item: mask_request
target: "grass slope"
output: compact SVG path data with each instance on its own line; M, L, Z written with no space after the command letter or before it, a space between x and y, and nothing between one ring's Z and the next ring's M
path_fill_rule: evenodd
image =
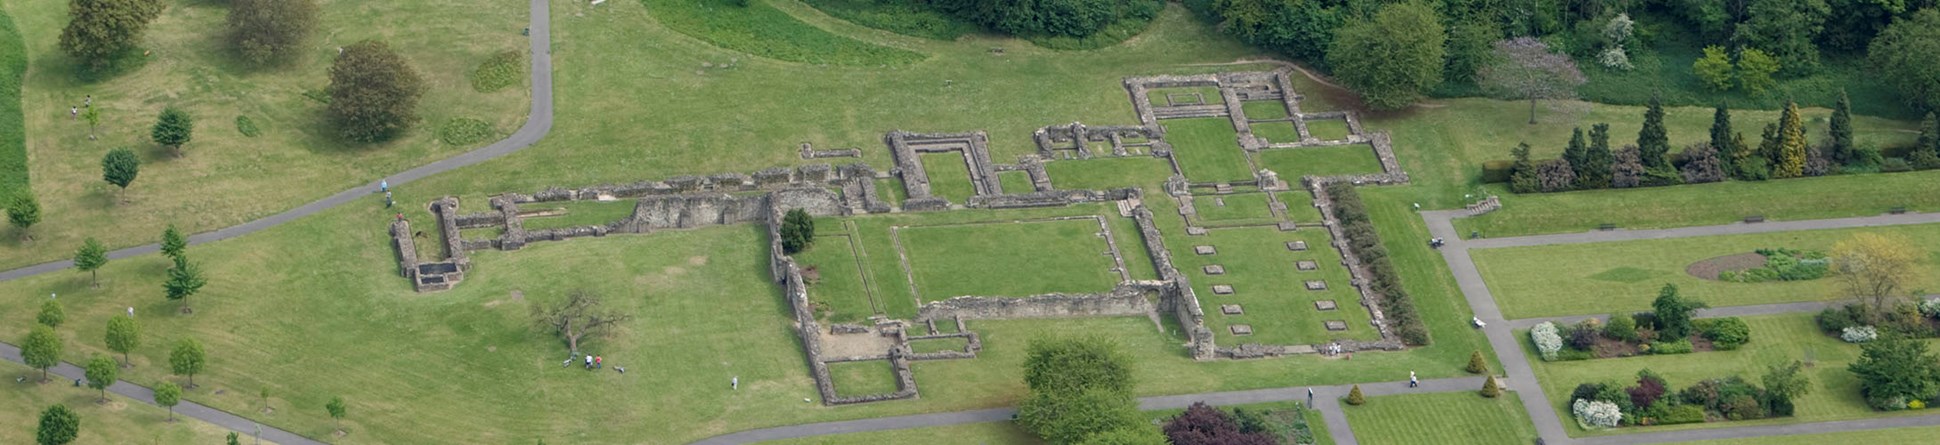
M0 406L5 406L9 415L0 416L0 443L17 444L34 444L39 412L54 404L64 404L80 417L80 433L73 443L79 445L147 443L164 444L221 444L230 430L177 414L173 423L167 421L168 414L165 409L110 395L106 404L99 403L100 397L97 391L86 387L75 388L57 376L50 383L36 384L40 372L14 362L0 361L0 376L29 376L28 383L15 383L9 378L0 392ZM240 432L243 441L248 443L250 432Z
M899 65L921 61L924 55L906 50L872 44L825 31L800 21L760 0L747 1L737 5L728 0L642 0L661 24L689 36L724 48L758 56L793 62L858 66Z
M27 67L27 55L19 33L12 19L4 9L0 7L0 203L9 203L16 195L30 193L21 97L22 83Z
M1368 398L1363 406L1342 406L1358 441L1371 445L1449 444L1486 445L1529 443L1536 438L1536 433L1516 393L1505 392L1498 398L1485 398L1474 392L1456 392L1381 396Z

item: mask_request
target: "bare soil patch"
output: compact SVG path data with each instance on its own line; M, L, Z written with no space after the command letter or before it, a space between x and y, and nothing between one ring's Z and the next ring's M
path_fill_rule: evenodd
M1717 280L1722 272L1736 272L1754 269L1762 267L1766 264L1766 257L1757 253L1742 253L1730 255L1715 257L1692 263L1686 269L1687 274L1704 280Z

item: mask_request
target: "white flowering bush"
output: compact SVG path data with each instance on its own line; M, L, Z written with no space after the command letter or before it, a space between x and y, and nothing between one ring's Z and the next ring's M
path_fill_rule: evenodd
M1606 49L1599 54L1598 61L1603 67L1627 71L1635 68L1628 59L1626 50L1621 46L1613 46Z
M1877 330L1872 326L1852 326L1844 329L1839 337L1845 341L1851 343L1863 343L1872 341L1878 338Z
M1634 27L1634 21L1625 13L1621 13L1613 18L1605 25L1604 34L1607 40L1614 45L1621 45L1629 40L1633 33Z
M1622 414L1619 407L1613 403L1586 399L1576 399L1572 405L1572 412L1581 425L1587 429L1594 428L1607 428L1616 427L1622 419Z
M1556 325L1552 322L1544 322L1534 327L1530 332L1531 338L1545 361L1555 360L1563 346L1563 341L1559 334Z
M1918 309L1921 314L1926 316L1940 318L1940 298L1925 299L1918 304Z

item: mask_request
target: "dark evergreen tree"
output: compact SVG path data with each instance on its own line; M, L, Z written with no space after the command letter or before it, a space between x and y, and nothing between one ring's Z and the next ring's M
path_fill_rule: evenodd
M1768 167L1765 171L1766 175L1770 173L1769 167L1777 164L1780 156L1781 148L1780 123L1768 123L1761 133L1761 143L1758 147L1757 153L1763 164Z
M812 218L802 209L792 209L785 214L780 229L781 241L784 252L790 254L798 253L810 247L813 243L815 229Z
M1940 168L1940 119L1936 119L1936 113L1929 112L1925 117L1922 123L1919 137L1908 159L1916 168L1925 169Z
M1838 165L1846 165L1855 161L1854 152L1856 148L1854 144L1850 110L1851 104L1848 95L1842 90L1830 119L1829 134L1830 139L1828 148L1825 153L1830 161Z
M1669 147L1667 132L1663 121L1664 115L1660 94L1653 94L1648 104L1643 125L1638 136L1637 143L1640 158L1646 168L1660 169L1670 167L1671 163L1668 157Z
M1539 191L1541 187L1536 168L1530 158L1530 146L1526 143L1520 143L1516 148L1512 149L1512 156L1514 160L1511 177L1511 191L1517 193L1530 193Z
M1575 127L1573 131L1572 137L1561 158L1568 161L1574 170L1577 176L1581 176L1583 172L1583 165L1587 164L1588 150L1587 144L1584 133L1580 127Z
M1714 121L1710 130L1710 146L1716 151L1720 153L1719 157L1724 171L1729 172L1733 171L1734 160L1732 154L1732 143L1733 134L1728 103L1719 103L1714 112Z
M1590 142L1585 155L1585 162L1581 165L1572 164L1579 172L1577 180L1579 189L1599 189L1611 187L1611 170L1615 155L1610 151L1608 124L1599 123L1592 126L1589 135Z

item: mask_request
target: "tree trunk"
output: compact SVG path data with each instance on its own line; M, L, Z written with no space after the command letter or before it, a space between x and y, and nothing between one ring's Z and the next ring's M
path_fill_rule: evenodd
M1537 106L1537 99L1533 97L1530 100L1530 118L1528 123L1532 125L1537 124L1536 116Z
M123 365L124 368L132 368L132 363L127 352L124 352L124 356Z
M91 288L98 288L98 270L90 270L91 278Z

